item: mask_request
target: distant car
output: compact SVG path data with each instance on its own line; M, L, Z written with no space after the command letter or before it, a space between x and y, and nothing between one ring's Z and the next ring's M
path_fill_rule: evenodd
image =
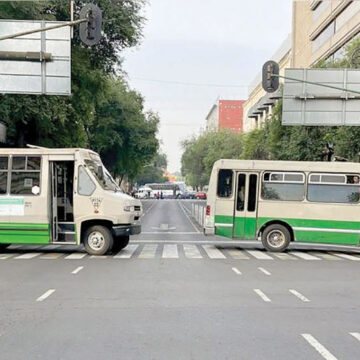
M155 198L155 195L152 189L150 188L140 188L134 195L134 197L140 199Z
M195 195L195 199L199 199L206 200L207 198L207 194L204 192L203 192L199 191L201 192L196 192Z

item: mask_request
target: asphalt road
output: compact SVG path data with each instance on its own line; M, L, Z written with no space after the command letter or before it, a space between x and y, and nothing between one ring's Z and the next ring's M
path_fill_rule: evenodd
M305 359L346 359L351 360L360 359L360 319L359 304L360 294L359 279L360 253L333 247L294 247L282 255L265 252L257 242L238 243L221 238L205 238L189 215L192 201L161 200L154 201L144 201L143 234L133 238L128 248L115 256L91 257L85 254L81 248L45 247L14 247L0 256L0 359L226 359Z

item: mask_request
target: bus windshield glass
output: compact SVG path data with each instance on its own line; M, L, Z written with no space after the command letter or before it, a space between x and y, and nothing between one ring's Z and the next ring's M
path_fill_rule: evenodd
M111 175L108 171L103 165L100 161L92 160L85 160L85 162L89 169L103 188L103 189L107 190L111 190L116 192L120 192L121 191L119 187Z

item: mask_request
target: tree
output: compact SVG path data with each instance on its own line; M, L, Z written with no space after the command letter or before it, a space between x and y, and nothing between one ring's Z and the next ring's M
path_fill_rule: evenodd
M141 29L144 19L140 14L143 0L82 0L76 2L75 17L77 19L80 9L87 3L96 3L103 10L104 24L103 29L104 35L100 43L92 47L87 47L80 41L77 29L72 44L72 97L20 95L8 95L0 96L0 117L8 126L8 146L24 147L27 143L50 147L90 147L99 151L104 158L106 164L115 175L122 177L126 175L132 179L140 170L142 166L150 161L156 153L159 145L156 136L159 120L157 115L151 112L145 112L141 95L130 89L125 81L121 77L121 62L120 53L122 49L138 44L142 36ZM0 3L0 18L25 19L69 20L69 3L64 1L20 2L6 1Z
M164 175L164 171L166 170L167 164L167 159L165 154L161 153L157 153L154 158L152 162L144 166L139 174L134 178L134 182L135 182L139 185L143 185L149 183L162 183L167 181L167 179Z

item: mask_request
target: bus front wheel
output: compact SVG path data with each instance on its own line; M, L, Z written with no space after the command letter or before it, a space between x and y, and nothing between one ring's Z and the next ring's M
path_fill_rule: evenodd
M99 225L94 225L96 226L91 226L85 231L84 236L84 245L87 252L92 255L103 255L112 249L113 243L113 237L111 231L107 227Z
M129 235L126 235L122 236L118 236L114 238L113 246L112 249L112 253L116 253L123 249L128 245L130 238L130 236Z
M263 246L269 251L274 252L281 252L285 250L289 245L291 240L291 236L289 230L285 226L278 224L273 224L267 227L266 227L262 234L262 238L261 236Z

